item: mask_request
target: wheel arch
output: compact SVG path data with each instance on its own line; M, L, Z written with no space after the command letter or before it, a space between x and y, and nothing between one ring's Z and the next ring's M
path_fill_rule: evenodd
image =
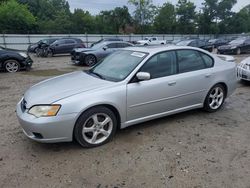
M116 128L120 129L121 127L121 116L118 110L115 106L110 104L105 103L103 104L99 104L91 106L87 108L80 112L74 124L74 126L72 134L72 138L74 139L74 133L75 127L77 122L81 116L83 114L88 110L93 109L91 108L101 107L105 107L112 111L114 114L117 120L117 123L118 127Z

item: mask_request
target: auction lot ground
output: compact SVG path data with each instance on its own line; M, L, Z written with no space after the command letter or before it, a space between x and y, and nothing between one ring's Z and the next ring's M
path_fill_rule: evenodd
M243 84L239 82L236 92L226 100L222 109L216 113L211 114L198 110L187 112L141 124L119 131L112 142L101 147L92 149L83 149L76 143L44 144L37 143L26 138L20 127L15 114L15 106L25 91L34 84L48 78L76 70L80 70L84 68L71 65L69 56L47 58L33 58L35 63L31 72L21 72L14 74L0 73L0 187L83 187L90 188L94 187L101 188L127 187L131 188L142 187L156 188L167 187L196 187L245 188L250 187L250 84ZM244 59L247 55L237 56L237 61Z

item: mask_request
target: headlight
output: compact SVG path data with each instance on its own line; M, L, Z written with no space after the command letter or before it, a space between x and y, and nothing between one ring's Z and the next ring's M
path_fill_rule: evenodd
M243 67L243 69L250 70L250 65L246 64L244 64Z
M33 115L37 117L45 117L56 116L61 106L62 105L39 105L35 106L31 107L31 108L28 112L28 113Z
M237 46L233 46L229 49L233 49L237 48Z
M25 58L27 58L28 57L26 53L20 52L19 51L19 55Z

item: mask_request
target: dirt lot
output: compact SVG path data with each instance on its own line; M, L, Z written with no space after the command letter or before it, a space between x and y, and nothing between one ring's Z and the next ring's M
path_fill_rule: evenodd
M198 188L205 187L250 188L250 85L239 83L236 92L226 100L225 104L219 112L211 114L198 110L187 112L138 125L119 131L112 142L101 147L92 149L82 149L77 143L43 144L34 142L25 137L17 121L15 113L15 106L22 95L30 86L44 79L82 68L73 66L69 62L69 56L42 59L34 58L35 63L31 72L20 72L16 74L0 73L0 187L83 187L90 188L94 187L101 188L127 187L131 188L138 187L158 188L163 187L193 187ZM237 57L238 62L247 56L243 55Z

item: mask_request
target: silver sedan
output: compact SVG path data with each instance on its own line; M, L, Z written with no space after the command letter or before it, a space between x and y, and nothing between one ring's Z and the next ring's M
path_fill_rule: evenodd
M189 47L173 46L152 46L150 47L133 47L118 51L104 59L101 63L97 65L88 71L75 72L49 79L35 85L26 92L21 100L17 105L17 116L25 134L30 138L37 141L46 143L72 141L73 137L84 147L95 147L106 143L111 140L117 129L124 128L139 123L177 113L197 108L202 108L209 112L214 112L220 109L226 97L230 96L236 88L236 66L234 62L225 61L214 55L201 49Z

